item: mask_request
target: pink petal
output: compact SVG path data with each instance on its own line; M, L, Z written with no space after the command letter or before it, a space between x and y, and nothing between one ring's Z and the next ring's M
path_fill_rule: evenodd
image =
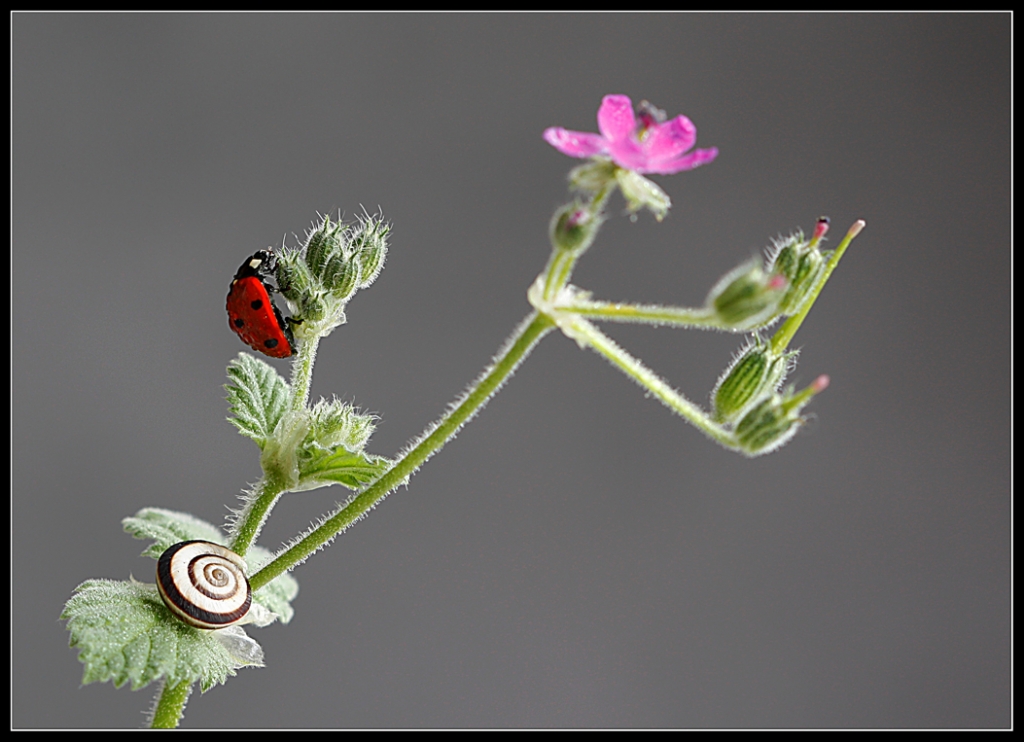
M685 170L689 170L711 162L717 157L718 152L717 148L713 147L708 149L698 149L684 156L671 161L650 164L646 169L637 171L661 174L671 174Z
M603 100L597 116L599 131L610 143L625 139L632 135L636 127L636 122L630 98L624 95L606 95Z
M612 142L608 144L608 153L616 164L623 168L642 173L647 171L649 160L645 147L631 137L626 139Z
M681 115L660 125L651 127L648 131L643 142L651 160L652 164L674 159L693 147L696 141L697 134L695 125L685 116Z
M566 155L580 158L603 154L607 153L607 144L603 137L597 134L567 130L560 127L552 127L545 130L543 134L544 140Z

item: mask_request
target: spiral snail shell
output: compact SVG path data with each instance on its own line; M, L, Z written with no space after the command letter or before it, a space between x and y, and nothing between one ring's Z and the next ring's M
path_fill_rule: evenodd
M251 589L246 574L246 565L241 556L218 544L194 539L173 545L160 556L157 566L157 588L166 606L180 619L191 626L204 629L219 629L239 623L249 611L252 601Z

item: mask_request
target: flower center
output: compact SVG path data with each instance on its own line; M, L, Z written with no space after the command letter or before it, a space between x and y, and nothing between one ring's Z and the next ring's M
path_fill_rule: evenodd
M638 123L636 133L638 141L643 141L651 128L659 125L665 122L667 118L666 111L657 108L644 99L637 107L637 113Z

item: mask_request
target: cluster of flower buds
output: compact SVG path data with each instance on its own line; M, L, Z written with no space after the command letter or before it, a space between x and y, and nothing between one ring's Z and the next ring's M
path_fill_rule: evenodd
M734 331L747 331L766 326L780 317L796 315L811 297L826 267L830 253L819 250L820 240L828 230L828 218L822 217L818 221L811 240L806 240L802 232L798 232L787 238L776 241L768 253L767 264L763 267L760 259L754 258L725 275L712 289L705 304L714 314L722 328Z
M753 341L741 350L719 379L712 393L712 410L715 421L732 429L738 448L748 456L757 456L771 451L785 444L806 420L799 414L813 396L828 387L828 376L821 376L805 389L796 393L791 386L780 394L779 390L786 376L795 366L796 351L774 351L770 343L755 335Z
M319 326L321 333L345 321L344 306L356 291L372 284L382 269L387 251L387 240L391 226L380 217L365 215L350 225L326 217L309 232L305 245L298 251L283 252L277 263L277 277L280 288L296 321L296 333L301 334L303 325Z

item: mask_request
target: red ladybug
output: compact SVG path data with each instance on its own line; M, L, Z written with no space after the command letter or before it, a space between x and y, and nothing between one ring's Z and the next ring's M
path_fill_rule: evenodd
M230 328L250 347L271 357L286 358L294 355L294 341L291 331L269 293L274 290L264 279L273 272L274 256L269 251L261 250L250 257L239 268L231 284L226 304Z

